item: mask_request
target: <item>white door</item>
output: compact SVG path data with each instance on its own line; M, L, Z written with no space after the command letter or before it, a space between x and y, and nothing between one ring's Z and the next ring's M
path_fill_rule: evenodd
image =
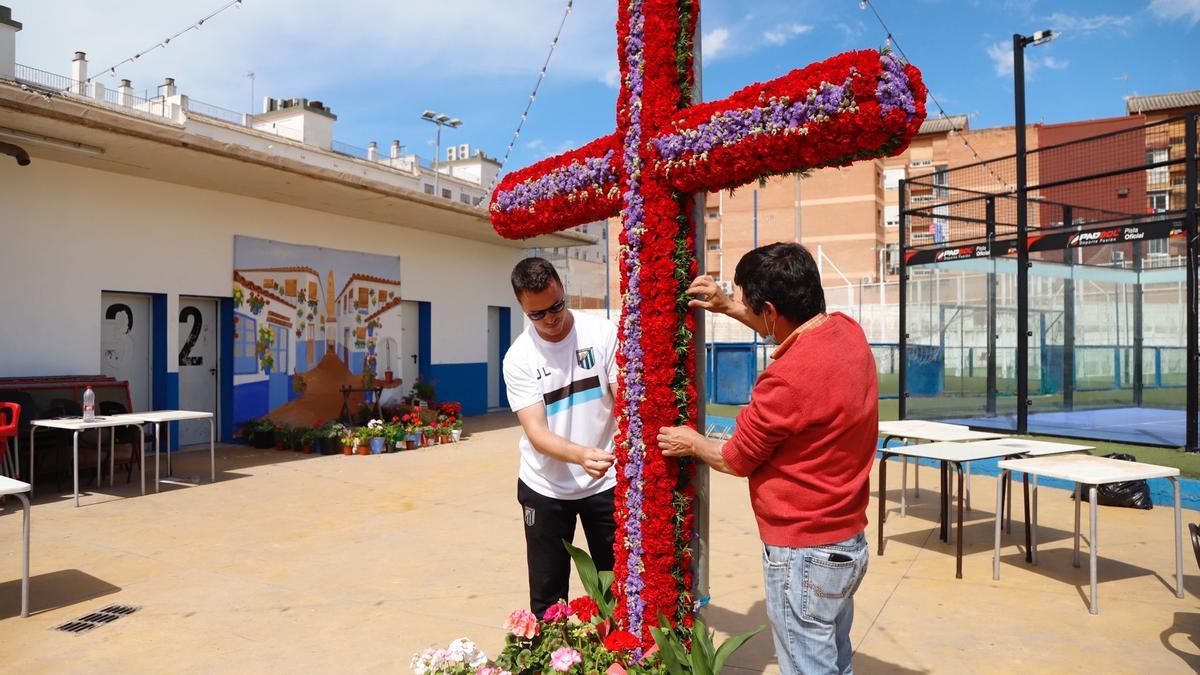
M500 404L499 397L500 389L499 385L502 375L500 359L500 308L489 306L488 311L487 324L488 328L487 335L488 371L487 375L488 385L488 409L498 408Z
M178 329L179 408L185 410L217 412L219 366L217 357L219 337L217 301L210 299L181 297L179 302ZM209 440L209 425L207 419L179 422L179 445L207 444Z
M133 411L146 411L150 409L151 335L151 300L149 296L128 294L102 293L102 311L101 374L128 382Z
M403 380L398 390L404 394L409 393L413 384L417 381L419 370L419 318L418 303L411 301L401 301L401 336L399 348L399 375Z

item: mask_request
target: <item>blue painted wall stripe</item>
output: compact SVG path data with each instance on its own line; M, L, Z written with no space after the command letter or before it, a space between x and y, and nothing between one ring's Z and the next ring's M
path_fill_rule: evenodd
M221 442L230 442L234 441L233 372L233 346L232 329L233 307L232 298L219 298L219 305L221 333L219 340L219 362L220 366L219 383L219 421L218 434Z
M496 376L499 378L499 405L505 408L509 408L509 402L507 396L506 385L503 377L502 368L502 364L505 356L512 342L511 308L507 307L500 307L499 310L499 358L501 367Z
M431 303L422 301L417 303L418 309L418 377L423 380L429 380L434 379L431 358ZM454 400L443 398L445 400Z

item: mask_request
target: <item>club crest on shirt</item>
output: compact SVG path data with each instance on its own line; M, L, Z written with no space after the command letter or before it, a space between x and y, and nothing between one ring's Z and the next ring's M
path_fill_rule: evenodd
M588 348L576 350L577 364L584 369L590 369L594 367L595 363L593 348Z

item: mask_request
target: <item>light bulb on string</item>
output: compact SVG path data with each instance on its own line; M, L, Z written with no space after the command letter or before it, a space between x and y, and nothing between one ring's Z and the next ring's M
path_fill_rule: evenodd
M867 0L860 0L859 4L860 10L866 10L868 5L868 4Z

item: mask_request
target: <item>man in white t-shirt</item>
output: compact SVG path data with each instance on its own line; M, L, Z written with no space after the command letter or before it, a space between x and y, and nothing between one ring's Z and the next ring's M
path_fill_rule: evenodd
M503 369L509 402L524 430L519 446L521 455L517 499L522 504L526 538L531 610L540 618L551 605L567 597L570 572L570 558L561 542L573 540L577 517L582 523L589 549L598 570L613 569L615 463L614 453L617 336L615 326L601 318L568 311L564 289L555 268L543 258L531 257L520 262L512 271L512 288L531 325L513 342L504 359Z

